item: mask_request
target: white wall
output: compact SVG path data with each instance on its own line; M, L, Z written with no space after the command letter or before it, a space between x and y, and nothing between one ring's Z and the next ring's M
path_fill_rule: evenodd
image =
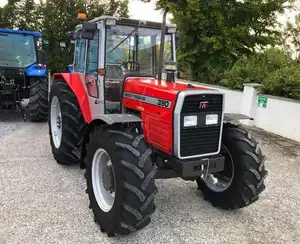
M209 88L215 89L225 94L225 112L228 113L240 113L243 96L243 92L227 89L223 87L210 85L205 84L196 82L188 82L196 86L203 86ZM177 80L176 82L181 83L188 83L185 81L181 80Z
M259 84L245 84L244 90L243 92L231 90L222 87L193 82L189 82L181 80L176 81L180 83L191 83L194 85L202 86L219 90L225 94L225 112L240 113L247 115L255 119L253 121L247 120L241 122L248 125L254 126L275 134L300 142L300 101L284 98L261 94L259 94L257 88ZM258 97L260 96L267 98L267 103L265 108L258 105Z
M282 98L266 95L259 95L265 97L268 99L266 108L260 107L256 107L256 109L254 125L265 130L282 136L288 138L298 141L300 141L300 101L289 99Z

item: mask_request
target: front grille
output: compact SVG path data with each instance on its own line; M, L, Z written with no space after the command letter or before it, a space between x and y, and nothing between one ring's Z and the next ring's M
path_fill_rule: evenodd
M180 128L180 153L181 157L184 157L214 153L218 151L220 134L221 130L221 124L223 101L223 94L199 94L197 95L192 95L185 97L182 108L181 113ZM197 115L198 119L198 123L196 127L190 127L184 128L183 123L183 118L188 115ZM205 119L207 114L218 114L218 125L205 125ZM207 102L207 106L201 109L199 104L202 102Z
M195 95L191 95L186 97L185 98L181 112L182 113L187 113L200 112L200 102L208 102L208 106L205 110L205 112L218 112L222 111L223 101L223 95L221 94L199 94Z

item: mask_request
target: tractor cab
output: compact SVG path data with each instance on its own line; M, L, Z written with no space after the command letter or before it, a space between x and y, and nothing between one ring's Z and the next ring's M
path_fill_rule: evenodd
M158 78L161 72L159 64L161 43L162 24L160 23L107 16L103 16L94 20L86 21L84 16L79 14L79 19L83 20L81 25L78 25L75 31L75 52L72 72L75 72L84 74L88 89L89 95L101 99L103 90L98 87L104 87L105 113L116 112L120 109L120 101L123 81L128 76L141 76L154 77ZM175 45L175 39L176 25L171 24L166 25L164 38L163 63L171 61L176 62ZM163 68L163 75L167 74Z

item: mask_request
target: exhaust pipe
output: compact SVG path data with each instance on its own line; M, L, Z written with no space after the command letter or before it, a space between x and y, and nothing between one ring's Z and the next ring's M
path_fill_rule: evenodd
M160 54L158 66L158 80L161 80L162 78L162 69L163 63L164 47L165 38L166 24L166 18L168 11L168 6L163 13L163 18L161 34L161 39L160 50Z

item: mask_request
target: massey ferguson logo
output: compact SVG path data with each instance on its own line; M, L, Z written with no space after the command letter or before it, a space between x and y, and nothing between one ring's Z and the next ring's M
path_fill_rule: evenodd
M200 102L200 104L199 108L202 109L206 109L208 106L208 102L206 101L204 102Z

